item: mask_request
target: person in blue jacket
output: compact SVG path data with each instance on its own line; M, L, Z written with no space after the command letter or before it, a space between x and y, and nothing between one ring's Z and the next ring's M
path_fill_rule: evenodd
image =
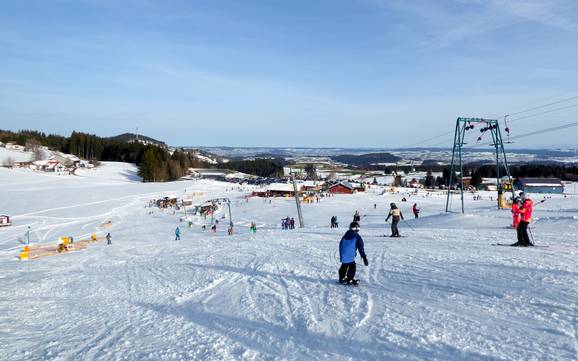
M349 229L341 239L339 249L341 266L339 270L339 283L343 284L356 285L360 282L355 278L356 268L355 258L358 250L366 267L369 264L364 250L364 243L362 237L358 234L359 230L359 223L354 221L350 225Z

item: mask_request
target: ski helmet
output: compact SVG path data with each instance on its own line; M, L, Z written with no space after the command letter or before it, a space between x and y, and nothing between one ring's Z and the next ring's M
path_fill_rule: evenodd
M355 222L351 222L349 228L351 229L349 230L359 231L360 226L358 222L354 221Z

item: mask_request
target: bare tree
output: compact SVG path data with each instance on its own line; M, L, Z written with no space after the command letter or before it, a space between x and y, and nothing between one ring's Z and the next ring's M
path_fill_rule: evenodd
M3 164L4 167L11 168L14 166L14 162L13 158L9 157L5 158L7 159L4 159Z
M42 160L43 156L43 155L40 142L35 139L27 139L26 143L25 144L25 150L33 153L33 160L35 161Z

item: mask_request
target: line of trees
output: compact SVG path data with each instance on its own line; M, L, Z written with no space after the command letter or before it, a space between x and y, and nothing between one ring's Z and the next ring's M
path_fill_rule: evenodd
M229 169L262 177L279 177L283 176L283 166L286 164L284 160L278 159L256 159L254 160L235 160L225 163L220 163L216 165L217 168L224 169Z
M139 166L139 173L144 182L160 182L178 179L187 174L189 167L206 167L206 163L202 162L187 152L177 150L171 154L164 146L154 145L146 145L136 142L121 141L80 132L72 132L70 137L55 135L47 135L41 132L26 130L15 132L0 130L0 139L3 143L12 142L25 146L29 150L35 152L41 145L53 150L76 155L80 158L93 161L117 161L133 163Z

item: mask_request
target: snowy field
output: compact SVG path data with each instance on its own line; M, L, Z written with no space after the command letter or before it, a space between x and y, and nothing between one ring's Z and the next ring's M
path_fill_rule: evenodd
M160 184L140 184L133 165L106 163L99 169L82 171L78 176L60 176L0 168L0 214L12 214L14 226L0 229L0 360L550 360L578 360L578 196L555 196L535 208L538 220L532 229L537 248L496 247L492 243L515 241L508 211L497 211L488 192L480 202L466 197L466 215L443 213L445 199L441 194L428 197L413 196L401 204L401 194L380 195L378 189L362 194L324 199L318 204L303 204L306 228L289 231L280 230L280 219L288 215L297 218L293 200L242 199L251 189L240 190L230 184L207 181L188 181ZM216 235L201 228L209 220L193 217L193 229L179 221L183 214L144 208L150 199L187 193L198 203L216 197L231 197L236 234L228 237L225 227L229 219L221 219ZM359 288L336 285L339 241L356 209L362 214L361 231L370 265L358 265ZM77 241L95 232L112 234L112 246L100 241L81 251L30 261L16 260L28 225L33 243L56 243L58 236L73 235ZM400 227L403 239L380 237L389 232L383 220L390 201L398 202L407 219ZM423 209L419 220L412 219L410 208L415 201ZM330 216L338 216L342 229L329 229ZM248 226L253 220L259 226L256 235L249 235ZM174 241L175 226L181 226L182 240ZM458 209L457 196L452 207ZM102 224L111 221L109 229Z

